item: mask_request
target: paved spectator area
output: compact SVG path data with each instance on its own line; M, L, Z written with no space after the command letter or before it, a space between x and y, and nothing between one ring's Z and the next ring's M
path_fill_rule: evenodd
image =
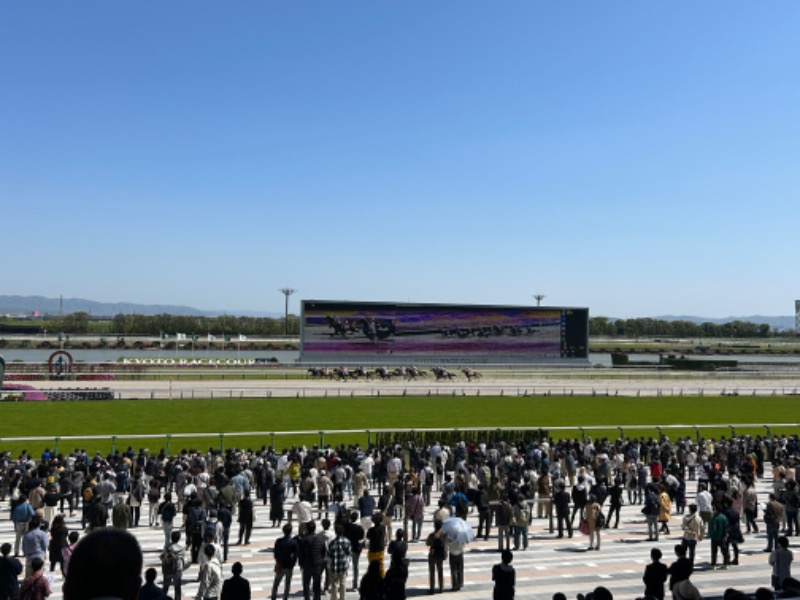
M660 547L667 565L674 559L673 546L680 541L680 516L673 516L670 525L672 535L662 535L658 543L648 542L645 521L640 505L623 505L618 529L603 530L600 552L587 551L588 537L576 532L574 538L556 539L546 519L532 519L529 550L515 552L513 562L517 579L517 599L548 600L557 592L563 592L569 598L575 598L578 593L587 593L599 585L607 586L617 599L632 599L643 595L642 575L652 547ZM733 587L752 594L758 587L769 586L771 570L766 560L764 527L758 535L745 534L745 543L741 546L740 564L727 570L709 571L710 542L706 540L698 545L696 572L692 579L705 598L721 598L725 588ZM269 527L268 508L259 503L251 544L246 546L231 546L229 561L222 566L226 578L230 576L232 562L241 561L244 566L244 575L251 583L254 598L269 598L273 576L272 548L280 530ZM449 571L445 560L445 595L454 600L485 600L492 597L491 567L500 561L493 529L492 538L471 543L465 556L465 587L459 592L449 592ZM411 561L407 586L409 598L428 594L427 549L423 543L411 543L407 555ZM131 530L138 539L144 552L146 567L160 565L158 557L163 539L162 529L141 526ZM13 541L13 531L8 512L8 504L4 502L0 517L0 542ZM185 575L183 598L193 598L196 591L197 566L192 566ZM763 504L771 487L771 479L757 481L759 500ZM291 598L302 597L299 566L294 572ZM60 600L62 578L56 574L51 600ZM428 506L422 539L432 530L432 508ZM687 503L693 500L697 483L690 481L687 485ZM79 516L67 518L69 528L80 528ZM467 520L477 530L477 516L473 511ZM366 573L366 553L361 557L360 572ZM140 522L148 523L147 509L144 505ZM347 597L358 598L357 592L348 592ZM235 541L236 523L230 537ZM287 510L294 499L287 500Z

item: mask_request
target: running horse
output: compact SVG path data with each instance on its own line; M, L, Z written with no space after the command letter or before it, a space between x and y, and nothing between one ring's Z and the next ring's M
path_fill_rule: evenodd
M475 380L479 380L482 378L482 374L479 372L471 368L467 367L462 369L463 374L464 374L469 382Z

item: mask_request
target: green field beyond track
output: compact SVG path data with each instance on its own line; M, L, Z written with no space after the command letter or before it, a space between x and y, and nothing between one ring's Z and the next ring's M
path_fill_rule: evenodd
M552 437L574 437L580 435L579 427L602 426L607 430L587 432L587 435L618 437L617 427L622 426L626 435L657 436L655 428L633 429L634 425L688 425L685 429L668 431L669 436L696 435L691 425L716 424L726 425L797 422L800 415L797 399L792 397L662 397L658 398L552 397L480 397L402 398L235 399L151 401L0 403L0 438L106 435L109 441L62 441L58 451L68 451L77 446L85 447L89 452L111 450L111 435L117 435L116 448L146 446L152 451L166 447L166 435L182 433L209 434L202 437L174 439L170 449L220 447L219 433L440 428L445 429L483 427L512 429L524 427L573 427L572 431L552 432ZM2 441L0 449L19 452L23 447L37 454L54 443L45 441L23 442ZM271 442L269 437L226 437L225 447L260 447ZM309 436L276 436L275 444L278 448L298 443L309 444L319 443L319 433ZM324 443L367 442L366 433L343 436L324 435ZM737 434L765 434L764 427L737 428ZM703 430L705 436L731 435L730 428ZM164 434L162 439L136 440L140 434ZM797 433L795 429L783 431L779 428L772 433Z

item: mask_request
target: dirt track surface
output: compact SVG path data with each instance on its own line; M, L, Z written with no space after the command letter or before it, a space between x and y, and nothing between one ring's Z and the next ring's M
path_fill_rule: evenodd
M743 374L683 374L679 376L662 374L642 375L591 374L582 372L574 374L552 373L522 378L485 377L478 381L469 382L463 377L454 381L438 382L430 378L414 381L395 379L387 381L374 380L344 381L305 379L233 379L116 381L102 382L85 381L75 382L41 381L31 384L40 389L112 388L118 398L241 397L334 396L445 395L610 395L630 396L691 395L723 396L728 395L794 395L800 393L800 378L784 374L778 376Z

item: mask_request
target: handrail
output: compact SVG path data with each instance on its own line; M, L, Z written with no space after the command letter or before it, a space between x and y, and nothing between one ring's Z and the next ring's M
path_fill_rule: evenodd
M320 436L320 446L324 446L324 436L329 435L366 435L370 444L372 434L394 433L467 432L475 431L480 432L514 431L519 432L536 432L544 430L550 432L579 430L585 439L585 431L605 431L617 429L624 438L624 429L635 430L657 430L661 436L664 430L693 429L699 440L701 429L731 429L731 436L736 436L736 428L757 429L765 429L766 436L771 436L771 428L800 428L800 423L727 423L719 424L624 425L560 426L521 427L517 426L497 427L450 427L428 428L387 428L365 429L232 432L173 433L161 434L116 434L47 436L0 437L0 444L7 442L25 442L54 441L54 453L58 452L58 443L69 441L112 440L112 452L116 451L116 439L134 439L138 440L157 439L167 439L167 454L170 454L170 443L172 439L191 438L220 438L220 452L224 452L224 438L259 437L270 438L272 447L276 437L287 436Z

